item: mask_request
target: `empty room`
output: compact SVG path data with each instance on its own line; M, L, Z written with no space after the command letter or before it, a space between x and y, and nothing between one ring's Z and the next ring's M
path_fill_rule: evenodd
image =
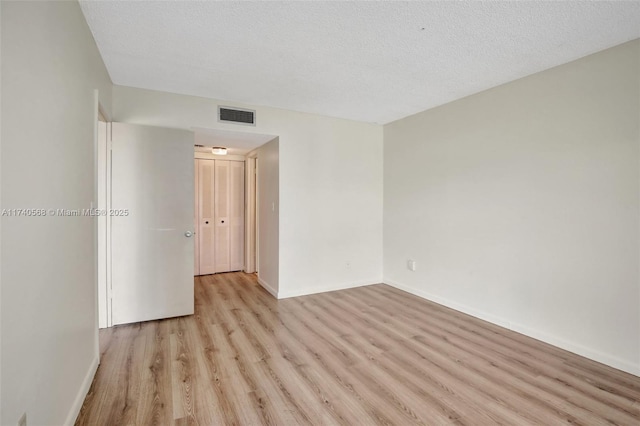
M0 10L0 425L494 425L640 425L640 1L1 1Z

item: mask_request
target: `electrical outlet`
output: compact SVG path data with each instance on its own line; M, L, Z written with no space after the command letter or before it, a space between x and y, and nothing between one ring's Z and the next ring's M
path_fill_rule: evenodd
M416 271L416 263L414 260L410 259L408 259L407 262L407 269L411 271Z
M18 426L27 426L27 418L26 411L20 418L18 422Z

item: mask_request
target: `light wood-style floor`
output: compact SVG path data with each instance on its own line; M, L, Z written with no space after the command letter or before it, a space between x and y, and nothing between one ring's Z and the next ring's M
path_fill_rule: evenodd
M377 285L277 301L259 286L253 275L234 273L196 278L196 310L193 316L121 326L101 331L101 365L75 425L204 425L391 424L398 425L491 424L535 425L575 424L596 425L605 424L640 425L640 379L529 338L473 318L384 285Z

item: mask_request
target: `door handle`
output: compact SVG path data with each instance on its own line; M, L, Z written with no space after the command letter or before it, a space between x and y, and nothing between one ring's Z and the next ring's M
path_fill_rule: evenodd
M190 231L186 231L184 235L186 236L184 237L190 237L196 234L195 233L195 232Z

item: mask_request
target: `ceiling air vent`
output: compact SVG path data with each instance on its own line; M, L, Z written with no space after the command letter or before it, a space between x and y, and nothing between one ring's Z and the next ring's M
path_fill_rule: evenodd
M255 126L255 111L253 110L242 109L219 106L218 109L218 118L219 122L227 122L239 124Z

